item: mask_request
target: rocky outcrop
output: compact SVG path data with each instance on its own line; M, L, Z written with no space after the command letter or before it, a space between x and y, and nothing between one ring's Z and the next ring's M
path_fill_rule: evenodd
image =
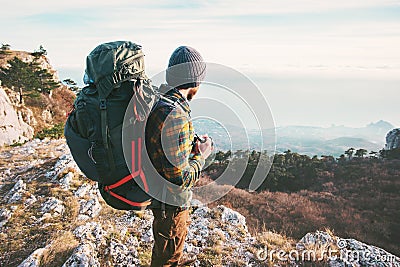
M107 206L99 194L96 183L90 181L79 171L63 140L35 140L10 150L0 151L0 155L11 164L0 167L1 196L0 223L0 237L7 236L7 240L24 244L12 256L25 255L17 261L10 263L10 257L0 258L0 266L47 266L46 258L52 255L58 266L70 267L75 266L145 266L149 264L153 242L152 226L153 218L151 211L147 210L140 212L114 210ZM351 239L343 239L327 232L308 233L299 241L288 240L278 234L269 232L270 239L256 233L250 233L244 216L236 211L225 206L207 207L199 201L192 201L191 222L184 248L184 256L197 258L191 266L276 266L298 266L307 261L318 266L400 266L400 258L382 249ZM68 232L71 239L59 239L63 232ZM20 227L21 234L14 236L16 226ZM29 233L35 233L35 240L41 240L33 243ZM38 158L26 159L33 155L42 155ZM54 253L59 249L61 257ZM303 258L308 255L315 258Z
M12 215L12 211L11 211L6 208L1 208L0 211L0 228L5 224L6 224L11 217Z
M6 194L4 198L7 203L13 203L17 202L21 200L25 190L26 190L26 185L22 179L18 180L10 191Z
M370 245L361 242L353 239L345 239L333 236L332 234L325 232L318 231L314 233L309 233L306 235L297 243L296 248L300 253L298 255L304 255L315 258L316 260L321 259L325 256L330 266L334 267L361 266L373 267L378 266L385 266L389 267L394 266L400 266L400 258L380 248ZM314 251L317 253L304 253L302 252ZM305 260L310 260L306 258Z
M40 211L44 214L52 213L52 216L59 216L63 214L64 210L63 202L60 200L53 197L49 197L42 205Z
M400 128L398 128L390 131L386 136L386 144L385 149L387 150L391 150L400 148Z
M21 112L17 112L14 108L8 96L4 90L0 86L0 146L3 146L5 144L12 144L18 142L24 142L32 138L34 133L34 129L28 124L23 120Z
M32 139L33 136L43 130L51 128L59 124L64 124L66 116L71 109L76 95L65 86L61 84L56 88L47 93L35 94L30 94L25 88L23 91L22 100L18 91L9 84L1 86L0 80L0 147L16 143L22 143ZM0 58L0 67L9 67L8 61L16 57L27 63L35 61L41 69L46 70L52 75L55 82L59 82L59 78L56 71L51 65L48 58L45 56L34 57L32 53L21 51L9 51L9 53Z
M14 58L12 57L17 57L22 60L22 61L27 63L36 60L40 68L44 69L48 69L51 74L52 74L54 79L59 82L59 79L57 71L53 69L48 58L45 56L41 56L38 58L34 58L36 57L32 55L32 53L24 51L9 51L12 52L0 61L0 65L4 66L7 64L7 60Z
M49 249L45 248L39 248L30 254L29 257L24 260L18 267L40 267L40 263L43 256L47 251Z

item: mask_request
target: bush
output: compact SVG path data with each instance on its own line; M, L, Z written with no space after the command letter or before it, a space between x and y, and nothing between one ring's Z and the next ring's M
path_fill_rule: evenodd
M63 137L64 127L64 123L59 123L50 128L46 128L38 132L35 136L35 138L43 139L46 137L48 137L54 139L58 139L62 137Z

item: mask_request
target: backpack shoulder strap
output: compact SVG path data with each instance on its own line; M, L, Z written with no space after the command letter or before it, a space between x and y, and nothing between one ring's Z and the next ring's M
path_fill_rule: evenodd
M163 107L170 107L174 109L175 107L180 108L186 115L187 113L178 99L174 100L171 99L164 95L160 94L158 103L155 105L154 106L152 110L153 111L156 109ZM190 117L189 115L188 117Z

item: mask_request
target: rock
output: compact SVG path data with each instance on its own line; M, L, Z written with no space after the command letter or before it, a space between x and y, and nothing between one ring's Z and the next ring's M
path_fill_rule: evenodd
M48 250L45 248L41 248L37 249L27 258L19 265L17 266L20 267L40 267L40 263L43 256L43 254Z
M190 225L184 251L191 254L200 254L204 249L208 249L211 247L220 247L221 250L229 250L231 255L231 259L224 259L228 262L233 259L242 261L245 266L252 266L251 262L254 258L254 256L246 250L255 243L255 239L249 234L245 220L245 218L240 214L224 206L219 206L215 208L211 209L205 206L200 205L200 207L194 211L191 217L192 221Z
M53 117L50 110L43 110L41 116L43 121L47 123L51 123L53 119Z
M66 189L67 190L68 190L70 186L70 182L73 180L74 176L75 175L71 172L68 172L60 181L59 183L61 184L62 188Z
M101 224L96 222L89 222L84 225L78 226L73 232L75 236L79 239L80 239L81 243L87 242L91 242L98 246L105 243L104 239L107 233L103 228Z
M348 265L373 266L400 266L400 258L380 248L370 245L361 242L353 239L345 239L337 238L337 245L340 250L340 260L344 263Z
M82 198L87 195L90 193L88 192L92 190L92 186L90 184L86 183L85 183L79 187L75 192L74 195L77 197Z
M191 240L196 240L202 244L206 242L206 239L209 235L209 231L208 227L210 223L208 219L206 218L202 218L204 219L193 220L190 226L188 234L188 239Z
M185 242L184 247L184 251L188 253L199 254L201 252L201 248L193 245L193 244Z
M109 248L109 253L112 259L114 266L138 266L140 265L140 261L138 258L138 253L136 248L140 245L139 244L136 238L136 242L134 241L127 242L127 245L124 244L116 240L111 240Z
M386 136L386 143L385 148L386 150L390 150L400 148L400 128L398 128L390 131Z
M132 230L134 235L138 237L139 241L145 243L150 243L154 241L152 230L153 216L151 210L146 210L138 213L132 211L128 212L119 219L116 223L117 228L120 232L127 231L122 229L132 228L135 224L137 226Z
M50 179L54 180L58 180L59 176L64 175L62 174L70 172L77 173L81 173L78 167L73 159L72 155L68 153L63 155L59 157L59 159L51 170L46 173L45 176Z
M382 249L361 242L353 239L344 239L330 235L329 233L318 231L317 232L306 234L298 243L296 247L299 251L325 248L326 249L333 249L337 248L340 256L331 258L329 261L329 266L335 267L356 266L400 266L400 258Z
M6 194L4 198L7 203L15 203L21 200L24 193L26 189L26 185L22 179L19 179L17 182L10 191Z
M198 217L204 217L209 216L210 210L207 206L203 206L195 210L193 214Z
M11 175L11 170L12 169L8 168L4 170L3 171L2 176L6 177L10 177Z
M11 217L12 215L12 211L11 211L6 208L1 208L0 211L0 228L4 226L8 221Z
M245 217L239 213L229 208L222 206L218 206L218 208L222 209L222 213L221 218L223 222L226 222L235 225L239 225L246 226L246 224Z
M52 213L54 217L55 216L58 216L63 214L64 210L63 202L53 197L50 197L46 202L42 204L41 208L41 212L45 214L46 213Z
M88 200L89 201L81 200L79 201L80 205L79 215L86 215L91 218L97 217L102 208L102 207L98 200L97 196L95 197Z
M82 244L75 249L72 255L68 259L62 266L63 267L93 267L100 266L100 264L97 258L97 254L96 249L93 244L89 242L90 243L86 243Z
M196 208L200 207L205 205L200 201L196 199L192 199L190 203L190 206L195 209L198 209Z
M32 126L36 126L38 124L36 118L35 118L32 110L26 107L25 106L25 110L24 108L21 113L22 115L23 120L29 125Z
M27 207L31 205L37 201L37 198L33 195L30 196L30 197L25 200L24 205Z
M21 112L16 112L8 96L4 90L0 86L0 146L12 144L18 142L24 142L28 140L33 137L34 133L34 129L28 124L23 120Z
M309 246L316 247L320 247L329 245L334 243L334 239L329 233L321 231L318 231L314 233L307 233L296 245L296 249L300 251L302 250L306 250Z
M73 179L81 174L68 151L65 140L34 139L22 146L3 149L0 154L9 164L0 168L0 183L6 184L2 188L4 196L0 212L0 236L5 240L10 238L15 231L10 223L14 220L14 216L22 216L26 223L31 223L33 233L49 233L48 237L43 235L38 242L52 243L51 237L68 230L74 226L73 238L69 232L64 238L54 240L57 245L61 242L78 241L78 244L63 266L140 266L139 258L143 261L148 260L154 240L152 232L153 215L150 210L139 212L114 210L104 206L100 198L96 183L86 181L75 190ZM191 214L191 222L184 248L185 256L198 255L194 266L264 266L271 264L287 266L303 265L303 262L269 262L260 259L259 249L292 249L300 253L310 249L322 250L326 248L336 249L341 257L328 259L324 266L340 267L353 266L400 266L399 258L379 248L365 244L353 239L341 239L326 232L316 232L305 235L294 248L292 241L277 234L273 236L267 235L253 236L249 233L245 216L225 206L210 208L195 199L191 203L194 210ZM71 212L72 217L65 218L60 215L66 212L66 205L60 197L49 197L48 193L53 191L45 186L58 188L58 184L76 191L67 193L78 205L78 214ZM42 253L47 247L36 250L23 262L24 266L39 266ZM30 230L29 225L23 234L28 237L17 241L26 242L33 242L29 237ZM55 163L48 158L50 150L57 159ZM9 199L25 203L6 204ZM32 253L26 249L30 246L23 246L21 253ZM65 219L70 227L62 229L65 225ZM43 174L47 177L48 181L43 181ZM13 188L6 193L5 188ZM312 266L316 262L306 262ZM50 165L50 169L42 168ZM102 212L103 207L108 212ZM7 261L0 264L7 265ZM19 254L16 250L13 255ZM30 172L25 174L26 169Z

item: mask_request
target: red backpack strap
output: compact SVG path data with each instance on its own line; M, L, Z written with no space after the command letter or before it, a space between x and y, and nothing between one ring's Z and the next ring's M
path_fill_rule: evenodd
M137 140L137 151L135 146L136 142L133 140L131 144L132 150L132 173L126 176L115 183L104 187L104 190L114 197L130 205L137 207L142 207L147 206L151 203L149 201L145 202L136 202L129 200L122 196L115 193L112 190L126 183L135 178L140 178L141 182L143 183L144 191L147 193L149 190L148 184L144 173L142 167L141 156L142 142L142 138L139 137ZM136 152L137 152L138 165L135 169Z

